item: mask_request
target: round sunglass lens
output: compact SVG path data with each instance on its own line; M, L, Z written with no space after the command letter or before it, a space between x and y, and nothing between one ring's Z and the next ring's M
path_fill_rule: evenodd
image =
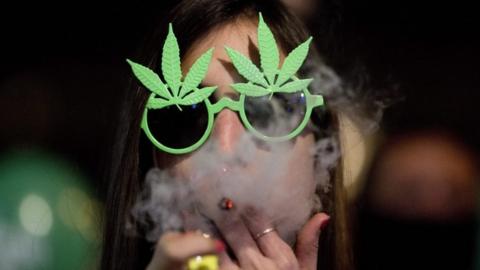
M282 137L287 135L294 131L300 124L304 118L306 111L306 98L304 92L297 92L295 93L274 93L272 96L268 95L260 97L245 97L245 113L248 120L254 129L263 134L270 137Z
M160 109L151 109L148 111L147 120L148 125L151 132L157 141L168 147L178 149L190 147L200 140L204 134L208 126L208 112L205 101L191 106L180 106L181 111L177 106L173 105Z

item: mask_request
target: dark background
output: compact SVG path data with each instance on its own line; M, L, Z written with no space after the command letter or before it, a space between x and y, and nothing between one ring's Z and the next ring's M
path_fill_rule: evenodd
M154 7L145 3L116 4L108 6L87 3L32 6L25 3L21 6L2 7L0 13L0 156L16 149L35 149L56 155L67 161L86 177L101 201L105 195L103 176L108 167L108 157L120 99L129 80L130 72L125 60L134 56L144 37L151 31L155 21L176 1L164 1ZM327 8L318 11L318 16L332 22L332 28L326 30L315 27L311 30L330 34L334 37L330 44L320 45L330 62L348 71L350 65L358 60L366 67L372 92L387 104L381 126L387 136L412 130L434 128L454 133L474 151L478 152L480 142L479 107L476 103L480 100L478 12L473 3L462 0L446 2L383 0L328 0L319 5ZM425 269L447 267L445 261L452 262L451 269L460 269L461 263L470 261L473 242L471 233L474 229L467 226L451 228L428 226L420 227L397 222L390 225L367 216L366 242L360 244L367 266L371 262L384 262L392 268L391 262L402 261L405 265L396 265L400 269L413 269L409 263L418 261L417 254L427 263ZM451 247L445 253L426 255L425 251L434 250L436 244ZM413 238L427 235L430 239L419 243L408 242ZM431 261L436 261L438 266L433 267Z
M45 6L27 6L2 8L1 24L0 71L0 152L17 147L37 147L57 154L70 161L88 176L94 187L98 187L103 175L120 94L124 91L129 74L124 58L132 57L146 34L150 31L155 19L168 9L171 1L155 6L133 3L101 7L94 4ZM455 131L474 148L478 143L478 107L476 103L480 100L478 68L478 16L472 3L464 1L439 2L401 1L346 1L342 2L330 1L338 7L333 15L341 22L335 31L344 31L338 45L349 55L360 54L373 80L386 80L397 88L399 93L392 105L388 107L382 124L387 133L401 132L416 127L439 127ZM381 90L388 93L391 89L386 87ZM99 196L103 197L103 191L99 188Z

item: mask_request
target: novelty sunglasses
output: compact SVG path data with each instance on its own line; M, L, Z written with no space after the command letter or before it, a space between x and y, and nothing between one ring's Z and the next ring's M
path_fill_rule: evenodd
M279 51L272 32L259 13L258 42L260 58L260 69L250 59L234 49L227 47L225 49L236 70L248 82L231 84L232 88L239 96L237 101L225 96L213 102L213 94L217 86L203 87L201 83L207 73L213 52L213 48L201 55L195 62L182 81L182 76L179 47L171 23L162 51L161 69L165 84L156 73L150 69L127 59L136 78L151 92L144 109L141 126L149 140L160 150L173 154L182 154L191 152L197 149L208 139L213 129L215 115L226 108L239 113L241 121L247 130L256 137L264 141L277 142L289 140L300 134L307 124L313 109L324 105L323 96L309 93L308 86L313 79L299 79L295 75L306 59L311 41L311 37L289 53L279 69Z

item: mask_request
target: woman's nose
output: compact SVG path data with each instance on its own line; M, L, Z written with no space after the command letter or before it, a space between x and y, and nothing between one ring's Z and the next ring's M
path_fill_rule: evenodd
M225 109L218 113L214 124L213 135L214 140L215 139L220 151L225 152L229 152L231 153L235 151L235 148L238 144L242 135L245 133L245 129L239 118L237 113L228 109Z

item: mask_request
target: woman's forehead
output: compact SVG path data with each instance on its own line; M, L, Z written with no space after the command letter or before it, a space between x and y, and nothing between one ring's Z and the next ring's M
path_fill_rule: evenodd
M217 92L226 90L227 86L236 81L242 80L234 68L225 50L225 46L232 48L254 60L248 51L249 43L256 47L257 41L256 32L256 28L252 23L248 24L244 22L234 22L215 29L204 38L195 42L190 48L182 61L184 65L184 75L194 62L205 52L210 48L214 48L212 59L205 77L202 84L209 86L218 86Z

